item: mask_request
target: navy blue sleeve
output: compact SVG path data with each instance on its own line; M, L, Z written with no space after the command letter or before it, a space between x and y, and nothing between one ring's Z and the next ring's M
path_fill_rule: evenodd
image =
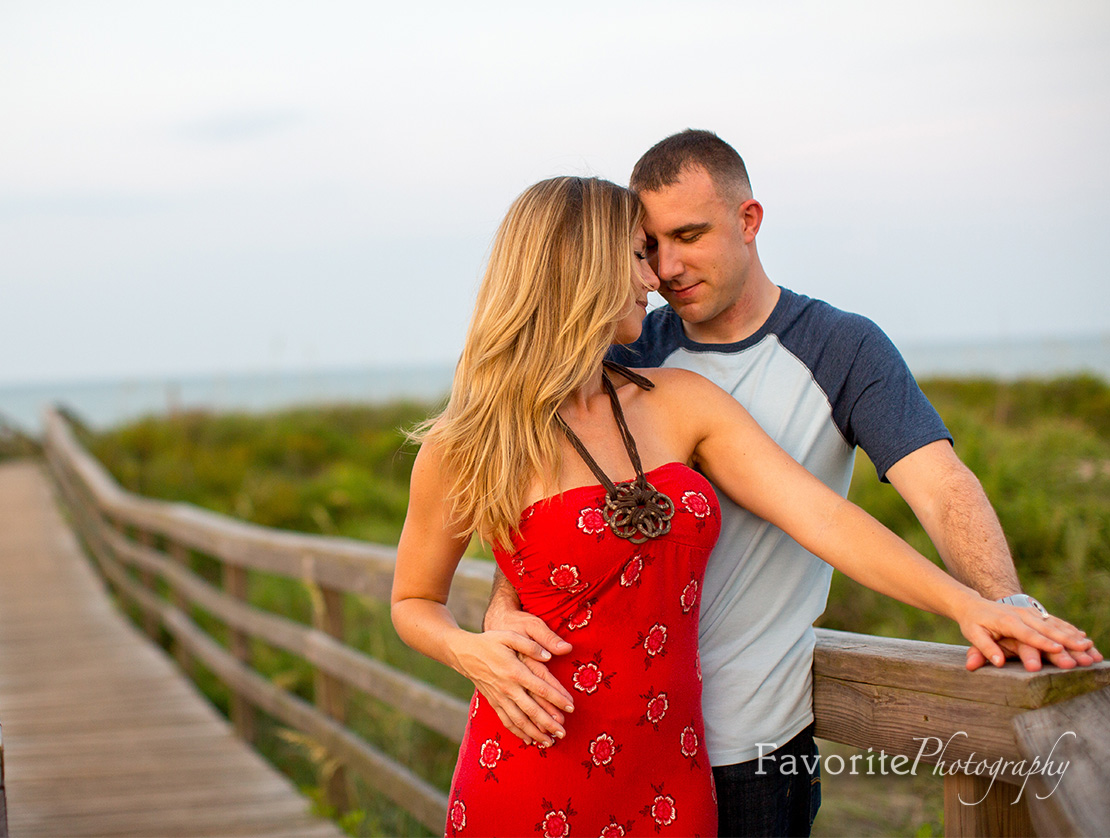
M872 461L881 480L886 482L886 471L906 455L934 441L953 439L939 415L920 389L900 353L881 329L866 317L840 311L819 301L809 301L791 328L791 350L803 358L829 399L835 422L849 444L861 447Z
M865 451L873 462L880 480L887 482L886 471L905 456L932 442L944 439L952 442L952 437L936 410L922 392L900 353L881 329L869 320L860 316L859 343L845 386L846 398L834 406L834 420L845 430L846 436Z
M661 307L648 313L643 322L642 334L634 343L625 345L613 345L607 355L608 359L628 367L659 367L674 350L680 345L682 333L681 321L670 307Z

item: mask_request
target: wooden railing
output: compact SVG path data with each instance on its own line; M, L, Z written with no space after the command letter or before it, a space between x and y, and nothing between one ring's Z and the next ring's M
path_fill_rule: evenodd
M0 838L7 838L8 834L7 814L6 797L4 779L4 764L2 728L0 728Z
M388 602L395 552L392 548L330 537L308 536L262 528L189 506L145 499L124 491L78 443L68 425L57 413L46 417L45 448L52 474L97 565L121 598L139 607L151 636L167 631L186 670L195 659L220 678L232 694L231 713L238 732L249 740L255 735L254 707L312 738L333 758L438 833L443 827L447 802L445 793L358 736L344 723L351 690L371 696L457 743L463 734L467 713L465 702L347 645L342 603L351 593ZM1042 709L1110 685L1110 664L1066 672L1052 668L1030 674L1014 663L999 670L965 672L961 647L819 630L814 665L814 700L818 737L886 754L886 762L870 769L901 773L923 764L944 771L946 833L950 835L1032 835L1034 824L1041 834L1083 833L1090 818L1102 815L1067 801L1086 798L1091 771L1067 775L1053 791L1057 777L1030 777L1029 786L1053 802L1050 809L1021 786L1026 778L1012 763L1046 756L1020 724ZM252 571L298 580L312 591L313 618L311 627L249 604L247 594ZM300 656L315 672L312 703L270 681L251 666L251 644L256 640ZM487 562L463 559L448 602L461 625L478 629L488 596L493 567ZM1110 751L1110 722L1063 739L1055 752L1058 763L1080 738L1089 763ZM206 634L190 616L195 607L227 625L227 648ZM195 553L217 560L222 570L222 589L206 580L189 567ZM329 775L331 798L342 805L344 777L342 771ZM1039 725L1040 743L1055 726L1068 725L1066 713L1062 720ZM983 773L1000 760L999 769L996 783ZM1103 787L1088 790L1100 800L1107 798Z

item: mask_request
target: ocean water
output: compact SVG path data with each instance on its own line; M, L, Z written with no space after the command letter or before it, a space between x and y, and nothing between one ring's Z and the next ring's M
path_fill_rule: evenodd
M191 409L258 412L291 406L345 403L378 403L406 399L434 402L449 393L454 365L444 365L299 372L209 375L12 385L0 385L0 422L7 421L25 431L39 433L43 410L49 405L63 405L93 428L104 428L142 416Z
M104 428L140 416L189 409L261 411L301 404L349 403L377 403L400 399L435 401L445 396L451 385L453 364L412 367L374 368L305 372L238 374L10 385L0 384L0 419L32 433L40 431L42 410L49 404L65 405L93 427ZM912 371L919 378L932 376L987 377L1006 379L1090 373L1110 381L1110 333L1095 337L955 343L905 344L900 347Z

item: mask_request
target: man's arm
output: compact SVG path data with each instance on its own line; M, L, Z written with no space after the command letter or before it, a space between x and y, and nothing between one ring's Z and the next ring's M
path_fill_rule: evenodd
M514 588L498 567L495 574L491 590L490 602L483 620L483 630L513 631L531 638L551 654L563 654L571 650L571 644L561 638L541 619L522 610L521 604Z
M888 469L886 477L911 507L937 549L948 570L958 579L987 598L996 599L1022 591L1000 523L977 478L960 460L947 440L938 440L922 447L904 457Z
M1021 592L1020 584L1000 523L978 479L962 462L946 440L938 440L908 454L888 469L885 476L907 502L933 542L946 566L955 577L988 599L995 599ZM1087 652L1062 652L1046 656L1049 661L1062 668L1091 664L1103 658L1094 647ZM1012 644L1006 648L1019 656L1027 670L1035 671L1041 668L1041 652L1029 646ZM984 662L973 647L969 652L969 664L975 669Z

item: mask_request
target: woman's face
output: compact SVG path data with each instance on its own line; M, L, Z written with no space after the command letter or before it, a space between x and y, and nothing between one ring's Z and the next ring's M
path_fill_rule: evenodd
M636 269L632 278L632 287L630 301L628 307L618 323L616 334L614 339L616 343L625 344L633 342L641 335L642 322L647 310L647 297L648 291L659 289L659 280L648 261L646 253L646 235L642 227L638 227L633 237L634 264Z

